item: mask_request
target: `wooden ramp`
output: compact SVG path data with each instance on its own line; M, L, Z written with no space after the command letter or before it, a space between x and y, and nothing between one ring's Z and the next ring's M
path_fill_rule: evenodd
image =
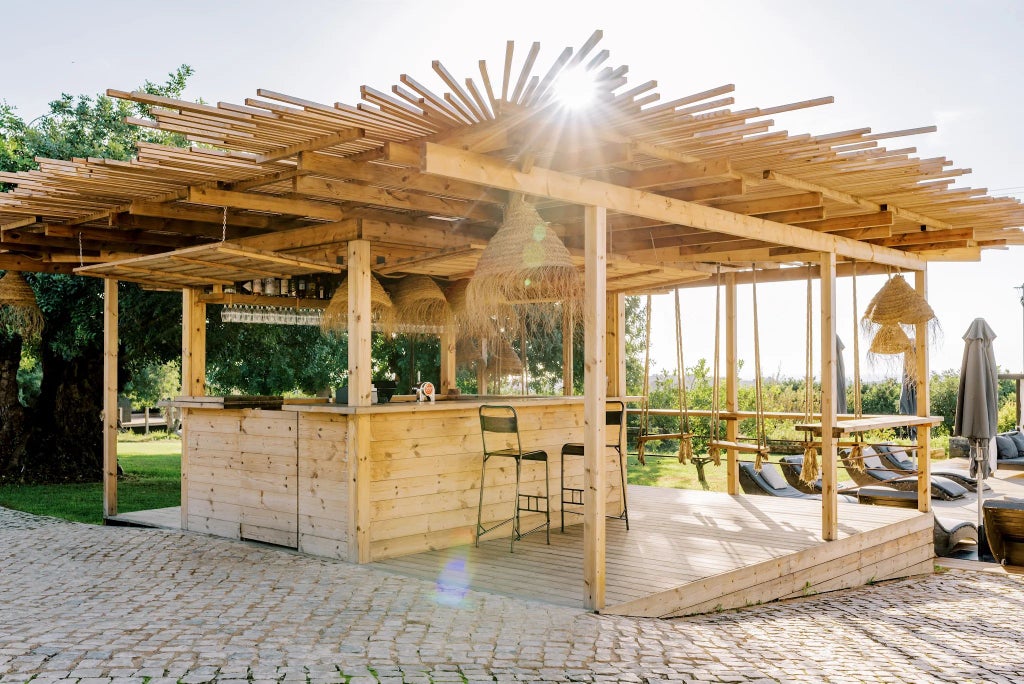
M931 572L933 568L932 517L912 510L853 504L839 504L840 540L821 542L821 509L818 501L758 496L732 496L712 492L629 486L631 530L627 532L622 521L607 520L606 614L655 617L672 617L743 606L862 585L868 582ZM471 546L434 551L376 562L378 567L438 582L439 592L450 596L466 587L582 608L582 525L576 523L562 534L554 524L549 547L541 531L518 542L510 555L507 538L484 540L478 549Z
M169 507L167 508L144 510L120 514L106 518L105 524L119 526L129 526L168 529L181 529L181 507Z

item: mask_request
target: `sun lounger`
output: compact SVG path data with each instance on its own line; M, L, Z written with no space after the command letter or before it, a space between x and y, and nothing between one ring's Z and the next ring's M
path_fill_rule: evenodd
M935 555L941 557L950 555L959 545L967 543L977 543L978 537L977 526L972 522L955 520L933 516L933 540ZM884 486L863 486L857 492L859 502L865 504L912 508L918 507L917 491L899 490Z
M789 485L806 494L820 494L822 490L822 481L820 477L812 483L805 482L800 479L802 471L804 457L800 455L790 455L780 457L779 467ZM858 486L855 482L842 482L837 485L838 492L843 493L854 494Z
M746 494L775 496L779 497L809 499L821 499L820 495L805 493L791 486L781 474L774 463L764 463L761 472L755 471L753 463L745 462L739 462L739 479L741 487ZM838 500L846 502L856 502L855 497L840 495Z
M898 473L885 467L880 458L871 446L864 446L863 451L863 469L858 469L850 458L850 449L840 449L839 454L850 476L858 485L865 486L880 485L906 491L917 491L917 476L902 476ZM962 498L967 492L966 488L955 482L937 475L932 475L930 482L931 497L944 500L953 500Z
M905 448L896 444L883 444L873 445L873 449L877 452L884 466L891 469L899 475L916 474L917 470L915 464L911 461ZM971 492L977 491L977 480L969 475L968 471L964 470L950 469L944 467L931 469L931 475L942 477L955 482ZM992 488L985 484L985 492L991 492Z
M997 562L1005 565L1024 566L1024 500L1010 497L987 500L983 503L983 514L985 535L992 553Z

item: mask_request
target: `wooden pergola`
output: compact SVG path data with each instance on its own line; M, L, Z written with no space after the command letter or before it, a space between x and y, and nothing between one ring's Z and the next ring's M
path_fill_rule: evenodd
M322 104L266 89L240 103L201 104L112 89L107 94L151 107L153 119L131 119L134 125L186 136L189 148L142 142L132 162L102 159L38 160L38 171L0 174L0 181L16 187L0 196L0 269L84 274L107 278L107 476L115 472L117 280L184 291L184 394L205 394L203 335L206 303L224 302L223 287L256 276L348 271L350 404L370 403L369 275L424 274L445 282L471 276L480 253L500 224L509 193L523 193L555 228L585 276L585 605L599 609L604 603L604 468L596 454L604 443L605 397L625 395L623 296L711 283L717 268L726 273L727 411L736 411L736 288L758 270L758 282L806 278L808 262L815 266L821 285L821 445L824 482L822 536L837 538L836 445L834 323L836 277L847 273L913 272L916 291L926 294L928 262L978 260L984 249L1024 244L1024 205L953 183L968 172L942 157L921 159L901 139L934 131L933 126L878 133L864 128L814 135L775 130L775 115L832 103L829 97L771 106L736 109L731 85L663 100L655 81L631 83L627 66L614 64L597 31L578 48L565 48L543 68L537 43L521 54L510 41L497 65L479 61L479 74L461 80L433 61L434 87L404 73L388 92L364 85L358 104ZM559 98L560 83L581 73L592 81L594 98L585 108L573 109ZM928 337L922 326L917 335L919 416L928 418ZM921 430L920 506L928 508L928 430ZM454 342L443 339L442 383L454 384ZM729 452L730 493L736 493L737 453ZM116 490L108 491L108 509L116 507Z

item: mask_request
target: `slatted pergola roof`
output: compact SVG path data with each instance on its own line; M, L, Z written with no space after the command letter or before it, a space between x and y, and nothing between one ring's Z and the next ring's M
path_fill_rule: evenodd
M933 126L874 134L868 127L815 136L778 130L775 119L791 111L830 104L831 98L736 110L730 85L679 97L663 97L654 81L632 84L626 66L613 64L597 32L581 46L544 59L536 42L523 54L510 42L498 63L479 62L479 73L458 79L436 60L429 81L403 74L389 91L363 86L358 104L322 104L265 89L240 104L207 105L112 89L107 94L150 106L154 118L131 123L184 135L192 144L188 149L141 143L133 161L38 159L39 170L0 175L14 189L0 195L0 268L30 271L67 271L91 263L88 273L114 275L101 264L221 242L335 266L352 238L371 241L375 271L382 275L422 273L446 280L470 276L480 252L500 224L509 192L524 192L582 264L583 203L608 207L609 291L643 293L705 278L716 268L783 268L831 250L841 262L870 262L881 268L921 269L928 261L978 259L982 250L1024 243L1024 205L953 183L968 172L942 157L922 159L902 139L934 131ZM588 107L571 110L558 95L564 81L580 73L590 78L597 96Z

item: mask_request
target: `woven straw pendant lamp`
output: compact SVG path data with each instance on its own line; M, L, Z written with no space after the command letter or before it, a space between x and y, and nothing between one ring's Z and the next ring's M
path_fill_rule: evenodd
M928 324L937 319L934 311L928 303L905 279L900 273L888 279L867 305L861 321L866 325L889 325L898 324L911 325Z
M409 334L417 334L436 331L440 328L448 328L452 322L451 310L444 293L433 279L425 275L411 275L398 280L391 288L391 294L397 331Z
M332 297L321 319L321 330L324 334L333 333L347 333L348 325L348 283L346 278L339 286ZM378 280L371 273L371 319L373 326L382 331L388 332L392 330L394 326L393 302Z
M481 254L473 276L466 290L466 319L489 319L511 306L517 309L529 304L561 302L563 307L576 307L582 296L582 278L569 252L551 228L540 216L534 207L519 195L511 200L506 210L504 221Z
M21 273L16 271L8 271L0 280L0 325L20 335L25 339L37 339L42 332L44 320L33 291Z

